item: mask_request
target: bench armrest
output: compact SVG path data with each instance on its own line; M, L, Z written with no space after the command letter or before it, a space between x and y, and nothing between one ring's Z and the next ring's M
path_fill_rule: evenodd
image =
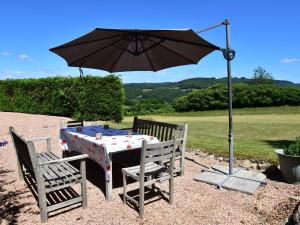
M29 141L33 142L35 141L46 140L47 142L47 151L50 152L51 152L51 137L38 137L40 138L27 139L26 142L31 142Z
M51 139L51 137L40 137L38 138L28 139L25 141L33 141L46 140Z
M38 164L42 166L43 165L58 163L73 161L78 160L83 160L88 158L90 157L86 154L82 154L82 155L75 156L66 158L59 159L45 162L41 162Z

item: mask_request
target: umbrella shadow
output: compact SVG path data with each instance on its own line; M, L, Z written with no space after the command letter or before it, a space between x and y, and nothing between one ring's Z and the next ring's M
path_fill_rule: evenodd
M134 166L139 165L140 161L140 149L133 150L122 152L114 153L112 156L112 160L113 188L118 188L123 186L122 173L122 168ZM106 191L105 182L105 173L102 167L98 163L91 159L87 159L86 164L86 176L87 180L102 191L105 196ZM78 169L80 168L80 163L75 161L70 163ZM73 151L66 155L68 157L78 155L79 153ZM129 183L133 182L133 180L129 180Z
M13 180L9 182L4 181L2 178L8 174L13 172L12 170L8 170L1 167L0 168L0 194L1 192L0 199L1 204L0 217L0 224L18 224L18 218L20 214L22 209L32 204L30 203L21 203L22 199L26 197L26 195L30 192L27 190L28 191L22 189L22 190L11 191L7 189L6 190L6 185L11 184L16 182L16 180Z
M144 204L145 206L152 203L163 199L164 200L168 202L169 201L167 197L165 196L168 194L167 192L156 187L153 189L150 188L146 186L144 190ZM129 196L138 202L139 200L139 189L133 189L135 190L128 191L127 194ZM126 204L133 209L138 212L139 212L139 208L138 205L135 204L129 200L127 200ZM123 194L119 194L119 196L123 202Z
M270 146L277 149L282 149L287 147L291 144L295 142L296 141L290 140L263 140L262 142L266 143Z

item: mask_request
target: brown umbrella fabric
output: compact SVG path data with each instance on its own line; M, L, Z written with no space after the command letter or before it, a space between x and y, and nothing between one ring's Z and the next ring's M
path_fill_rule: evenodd
M199 36L192 29L180 30L148 30L126 29L103 29L97 28L91 32L74 40L67 43L51 49L50 50L65 59L69 66L78 67L98 69L110 72L133 71L158 71L166 68L183 65L192 64L197 64L199 60L215 50L220 50L220 48L210 43Z

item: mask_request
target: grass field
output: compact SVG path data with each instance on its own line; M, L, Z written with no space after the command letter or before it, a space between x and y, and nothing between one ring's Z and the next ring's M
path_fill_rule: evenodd
M275 107L261 108L235 109L233 113L234 131L234 145L235 157L242 158L265 160L272 162L277 162L277 157L274 150L283 146L294 140L296 136L300 136L300 106L294 107ZM193 112L185 113L174 113L158 115L142 116L141 117L153 120L174 123L189 123L189 129L187 146L190 148L195 148L221 156L228 156L228 143L227 139L228 131L228 119L226 110L218 110L216 111ZM117 127L129 127L132 123L133 117L126 117L122 123Z

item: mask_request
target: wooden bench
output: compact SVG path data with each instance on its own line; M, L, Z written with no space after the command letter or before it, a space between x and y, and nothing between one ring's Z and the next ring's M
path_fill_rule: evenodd
M181 141L177 150L176 151L176 160L180 160L179 166L175 168L174 172L176 173L180 173L180 175L184 175L184 164L186 144L187 138L188 124L174 124L162 122L140 119L138 117L134 117L132 131L141 134L154 136L158 138L161 142L165 141L169 141L173 139L174 137L178 140Z
M85 160L89 155L82 155L61 159L51 152L50 139L52 138L40 138L25 140L10 127L9 129L14 145L17 159L18 173L20 179L24 180L25 175L29 173L36 183L37 189L38 201L41 214L41 221L46 222L48 218L48 213L56 210L62 208L81 202L83 208L87 208L86 181L86 167ZM81 183L81 195L77 194L75 198L68 199L62 202L52 205L47 203L46 194L50 194L56 191L68 188L77 183ZM40 140L47 140L47 151L40 153L36 152L33 142ZM80 160L80 171L67 162Z

